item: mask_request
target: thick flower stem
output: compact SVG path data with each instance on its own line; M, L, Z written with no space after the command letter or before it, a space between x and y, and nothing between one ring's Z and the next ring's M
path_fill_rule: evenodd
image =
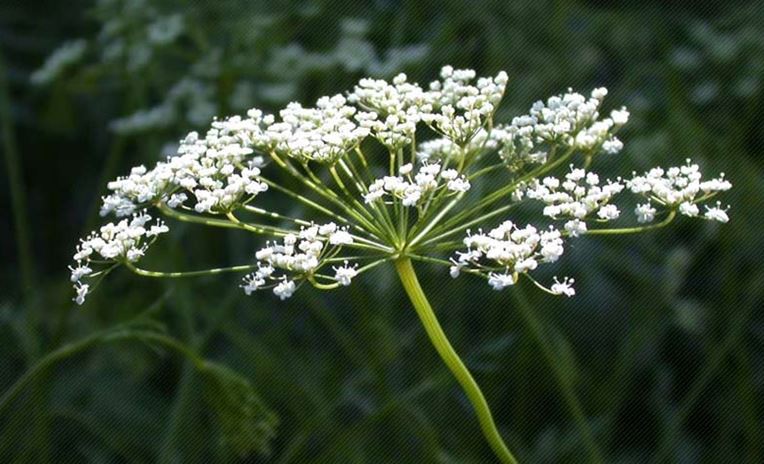
M441 327L419 283L410 259L406 257L395 260L395 266L401 281L433 345L444 362L459 382L477 414L480 426L487 441L500 461L505 464L517 464L518 462L504 443L497 429L487 402L479 387L460 358L451 345Z

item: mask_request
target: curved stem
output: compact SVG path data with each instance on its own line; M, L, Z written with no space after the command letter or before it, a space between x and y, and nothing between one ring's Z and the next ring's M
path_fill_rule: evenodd
M517 460L512 454L504 443L497 429L487 402L479 387L460 358L451 345L441 327L420 285L410 259L406 257L395 261L395 266L401 281L431 341L442 359L460 384L471 403L477 415L483 433L489 444L500 461L505 464L518 464Z
M21 159L18 152L11 110L10 94L8 86L6 67L0 54L0 132L3 140L2 144L7 171L8 185L10 190L11 208L11 213L14 223L22 288L25 295L34 291L36 281L35 277L33 247L31 241L30 225L26 200L26 190L22 176Z
M160 211L167 216L183 222L195 223L215 227L238 229L245 229L241 224L237 224L228 220L222 220L206 216L187 214L183 213L171 208L164 203L158 203L156 206Z
M649 225L626 228L600 229L590 229L581 235L614 235L638 233L660 228L664 227L671 223L676 216L676 210L671 210L667 216L663 221Z
M317 281L314 276L310 275L307 279L313 287L322 290L331 290L339 288L340 284L336 282L329 284L324 284Z
M472 181L488 173L498 169L504 168L505 166L502 162L497 164L491 165L478 170L468 176L468 180Z
M283 220L291 222L299 225L312 226L312 222L296 218L295 218L260 208L245 204L241 207L245 210L252 213L265 216L277 220Z
M130 270L136 274L147 277L162 278L179 278L203 276L229 272L245 272L257 269L257 264L208 269L193 271L170 272L152 271L139 268L127 260L124 265Z
M189 358L197 368L202 366L204 362L192 349L171 337L155 332L145 330L115 329L104 331L78 341L65 345L57 350L50 353L42 358L21 376L0 398L0 415L23 390L26 386L47 369L61 360L68 358L99 344L128 340L152 341L177 352Z

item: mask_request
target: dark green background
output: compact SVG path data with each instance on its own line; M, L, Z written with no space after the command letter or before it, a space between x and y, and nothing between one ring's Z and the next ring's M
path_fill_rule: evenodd
M597 166L610 177L693 158L711 175L724 170L735 188L723 197L733 219L725 226L681 219L674 227L641 236L576 240L554 273L576 277L578 296L565 301L522 287L528 306L521 305L510 290L498 293L466 277L452 281L442 269L421 268L423 282L447 332L484 389L506 441L524 463L591 462L581 432L588 426L607 463L764 463L764 321L761 310L764 299L764 158L764 4L754 1L473 1L279 2L251 1L9 1L0 4L0 114L3 160L0 181L0 392L6 390L33 364L60 346L142 315L162 324L164 331L246 377L280 421L270 455L256 451L240 459L223 439L229 434L204 403L200 377L184 359L146 342L99 346L47 368L0 418L0 462L73 462L493 463L468 403L431 348L390 269L377 270L346 289L328 293L304 289L284 305L267 293L245 298L234 275L167 283L142 280L123 271L112 274L81 309L74 306L66 269L78 237L97 222L97 203L107 180L137 164L156 162L164 146L203 126L198 114L231 114L251 105L273 111L292 99L308 104L321 95L346 91L359 78L372 73L385 78L400 70L426 83L443 64L473 68L484 75L505 69L511 78L499 121L521 113L535 100L572 88L585 92L603 84L610 89L606 107L628 106L633 117L621 134L626 150ZM248 236L177 227L148 257L146 267L170 270L249 262L260 241ZM174 115L143 131L122 135L111 130L113 120L166 102L172 88L185 77L198 82L196 89L174 102ZM107 57L116 39L140 58L147 23L174 13L184 14L185 30L168 44L156 46L144 60ZM86 54L49 82L32 84L29 76L60 43L85 38ZM400 53L401 48L418 44L421 55ZM117 32L103 31L117 20Z

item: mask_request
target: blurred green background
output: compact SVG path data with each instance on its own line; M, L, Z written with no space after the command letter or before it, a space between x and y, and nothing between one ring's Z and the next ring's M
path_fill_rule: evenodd
M731 205L729 225L683 221L659 232L623 238L584 238L574 243L554 273L576 277L578 296L565 302L525 287L499 293L467 278L451 280L443 270L421 266L422 280L448 334L481 384L507 442L523 463L548 463L612 463L764 463L764 265L764 104L764 4L759 1L418 1L70 0L7 1L0 4L0 130L3 163L0 175L0 392L5 392L48 352L62 355L38 374L0 414L0 462L51 463L493 463L468 403L431 348L391 269L380 269L346 289L328 293L305 291L283 305L267 293L244 297L234 275L173 282L143 281L124 271L111 274L83 308L74 307L67 269L77 238L98 222L97 207L107 181L138 164L155 162L189 131L204 129L213 116L242 113L253 105L273 112L293 99L310 105L318 96L347 91L360 76L390 77L403 70L414 80L429 81L443 64L475 68L480 76L506 69L511 79L498 120L522 113L536 100L572 88L584 92L602 84L611 90L605 106L628 105L633 117L622 133L625 151L597 166L610 177L693 158L711 175L723 170L735 186L722 200ZM187 269L248 262L260 242L249 236L179 227L147 256L149 269ZM203 357L231 369L212 381L184 357L147 339L89 345L69 354L71 343L113 327L138 327L175 337ZM254 421L237 407L254 395L258 398ZM266 408L278 417L278 427L262 418ZM221 377L228 387L215 394Z

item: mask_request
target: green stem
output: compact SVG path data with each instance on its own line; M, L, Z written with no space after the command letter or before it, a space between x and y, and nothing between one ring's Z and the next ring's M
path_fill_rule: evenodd
M368 189L361 176L354 166L350 157L348 157L348 163L346 163L341 158L338 163L350 180L352 180L357 190L362 196L366 193L368 193ZM393 236L395 235L392 220L384 207L380 207L378 202L371 202L369 205L370 211L375 217L380 227L388 231ZM358 201L354 200L356 203L360 203Z
M27 295L33 291L36 283L31 238L31 229L27 212L26 197L20 159L17 147L11 110L10 92L8 87L6 70L2 55L0 55L0 129L3 141L3 151L5 155L7 174L11 197L11 207L14 220L15 232L17 244L20 274L23 294Z
M229 220L222 220L206 216L187 214L183 213L171 208L164 203L159 203L155 206L165 215L174 219L185 222L201 224L213 227L229 228L234 229L239 229L246 230L243 225L232 222Z
M639 233L664 227L671 223L676 216L676 210L671 210L667 216L663 221L649 225L626 228L600 229L592 229L587 231L582 235L617 235Z
M298 201L325 214L330 217L335 219L344 224L352 224L349 220L324 206L317 203L316 202L296 193L291 190L265 178L260 179L269 186Z
M463 198L464 194L460 193L431 220L427 224L421 232L420 232L410 241L409 246L413 246L426 236L427 233L431 231L434 227L438 225L439 223L452 208L457 205L459 201Z
M515 191L522 183L537 178L539 178L565 162L574 154L575 150L572 148L566 151L560 158L538 167L532 170L483 198L472 207L452 217L449 222L454 223L458 223L476 213L479 213L492 204Z
M301 173L287 160L283 160L274 152L269 152L272 159L283 169L293 177L315 192L336 205L365 227L371 232L380 233L380 231L359 211L342 201L335 192L325 186L321 183L317 184L307 178ZM370 214L364 209L361 210L367 214Z
M502 207L495 209L489 213L462 224L458 226L439 234L435 237L429 238L422 243L422 247L432 243L436 243L449 236L459 232L462 232L473 226L481 223L489 219L505 212L518 205L515 203L511 203L511 204L502 206ZM435 229L436 233L443 229Z
M257 264L217 268L194 271L174 272L170 272L152 271L139 268L127 260L124 265L133 272L141 276L159 278L179 278L203 276L229 272L245 272L257 269Z
M502 162L497 164L491 165L483 168L469 175L468 178L471 181L488 173L495 170L500 169L506 167Z
M37 335L40 324L38 298L35 297L36 277L32 239L32 231L27 204L27 196L23 173L21 158L19 154L12 111L11 90L8 81L8 74L2 53L0 53L0 135L7 173L13 221L18 257L21 296L26 304L24 320L23 342L28 365L36 361L41 350ZM37 460L42 463L50 461L48 434L48 417L44 410L48 395L44 378L38 380L33 386L30 395L35 398L27 418L33 425L29 431L32 438L32 449L36 448Z
M504 443L497 429L487 402L479 387L460 358L451 345L441 327L422 289L418 280L410 258L406 257L395 260L395 266L401 281L430 339L438 353L464 390L476 413L483 433L489 444L500 461L505 464L518 464L517 460L512 454Z
M0 417L26 386L32 382L40 375L59 361L70 357L97 345L107 343L129 340L151 341L184 355L191 360L196 367L203 366L203 360L192 350L182 343L168 336L146 330L114 329L104 331L81 340L65 345L57 350L50 353L42 358L21 376L0 398Z

